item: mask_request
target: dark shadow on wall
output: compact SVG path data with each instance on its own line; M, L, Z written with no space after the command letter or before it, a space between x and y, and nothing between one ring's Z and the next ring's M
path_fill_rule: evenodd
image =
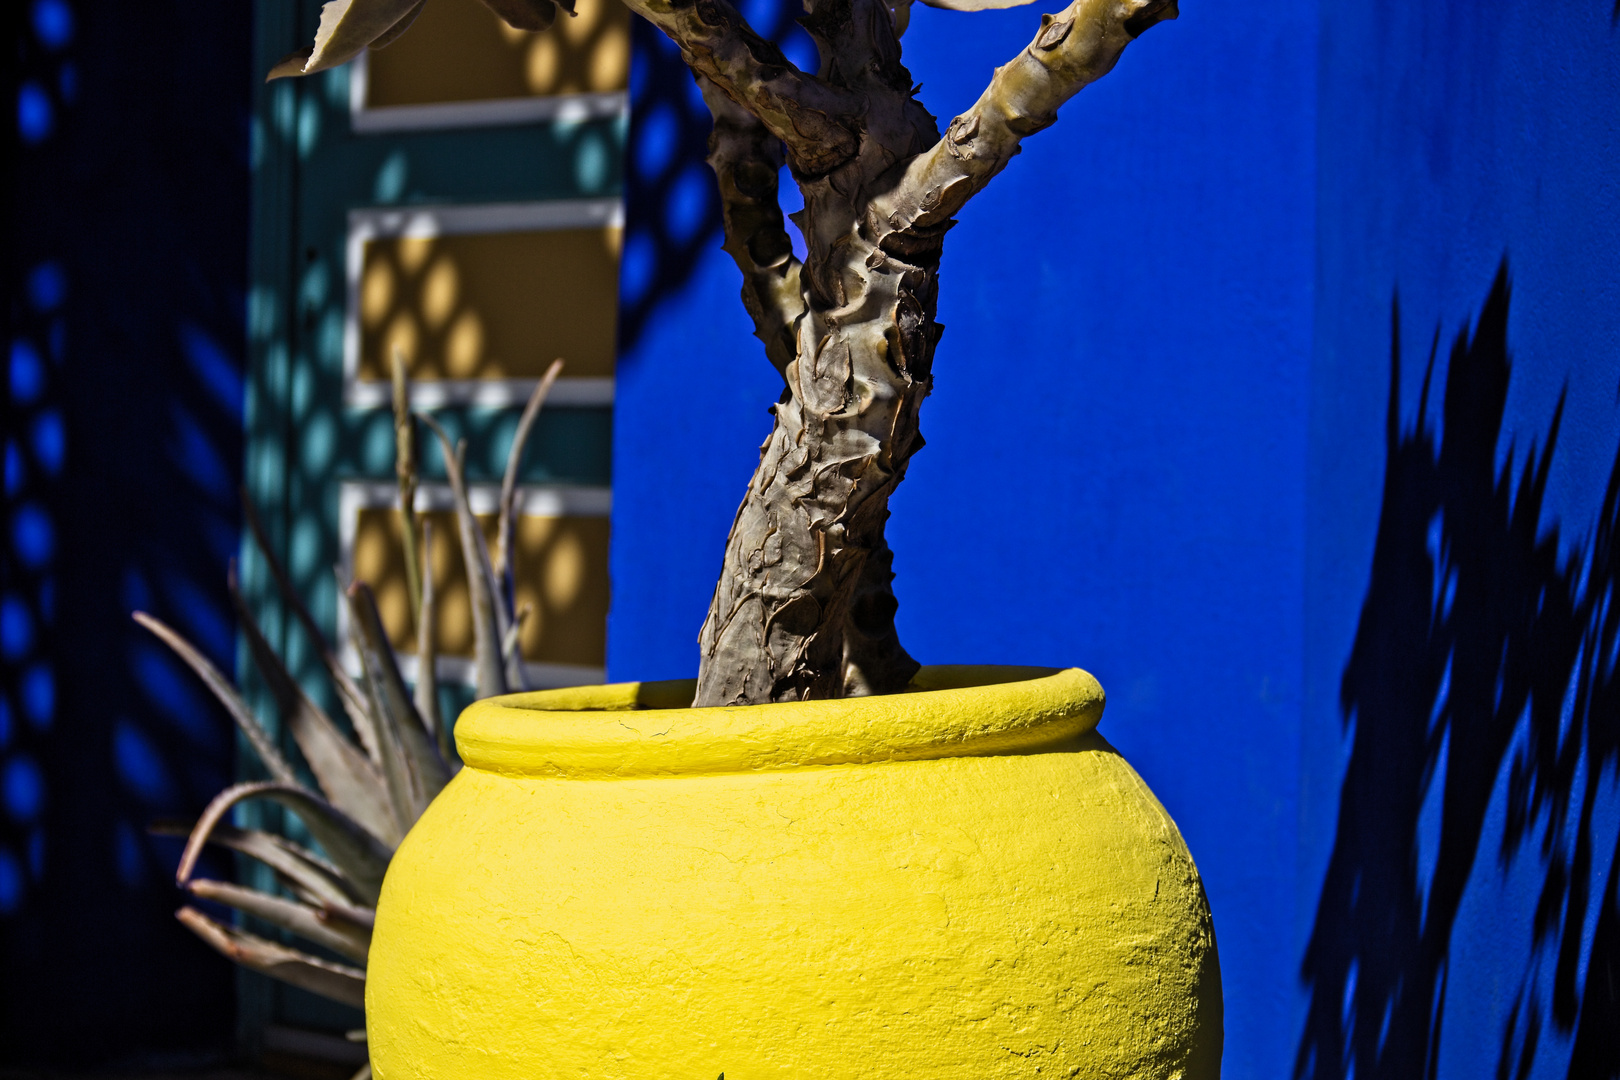
M1526 1078L1553 1030L1573 1046L1567 1077L1620 1077L1620 914L1612 800L1613 770L1620 761L1620 689L1615 676L1620 627L1620 459L1611 470L1600 518L1586 542L1561 558L1559 533L1542 525L1548 472L1558 441L1563 401L1549 420L1543 446L1497 464L1512 365L1507 346L1511 283L1504 263L1470 335L1458 335L1446 371L1439 431L1426 410L1436 363L1431 351L1417 418L1403 431L1400 414L1399 308L1395 308L1384 493L1369 587L1341 687L1341 704L1352 747L1341 789L1337 833L1303 966L1310 1001L1295 1071L1298 1077L1414 1078L1436 1076L1455 927L1475 863L1528 860L1542 878L1530 952L1515 958L1516 939L1503 941L1499 964L1518 988L1503 1030L1469 1035L1499 1041L1498 1078ZM1481 849L1501 829L1500 847Z
M676 45L644 19L633 18L630 140L625 187L627 226L621 259L619 337L620 353L633 350L661 303L681 292L704 253L720 249L721 216L715 178L705 159L712 118ZM813 42L796 21L803 7L794 0L741 0L737 5L757 33L780 46L787 58L802 69L814 71L818 61ZM786 198L797 199L796 189Z
M16 127L8 143L8 396L5 416L6 524L0 574L0 1064L179 1066L230 1052L235 1006L232 967L175 922L177 843L147 835L155 818L194 816L233 775L234 741L229 720L164 649L128 618L131 607L147 608L181 629L229 672L236 642L222 577L238 541L248 204L251 5L106 0L32 0L9 6L17 18L6 44L19 56Z

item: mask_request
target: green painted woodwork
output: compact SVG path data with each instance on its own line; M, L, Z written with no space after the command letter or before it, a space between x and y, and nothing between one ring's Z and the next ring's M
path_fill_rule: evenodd
M252 121L253 216L249 308L246 492L276 552L327 634L335 629L337 591L333 568L339 561L339 488L345 480L390 480L394 464L393 429L388 409L344 406L342 362L347 214L351 209L618 197L626 117L462 129L358 134L351 130L349 68L339 68L304 79L286 79L259 86ZM531 438L522 479L528 482L607 486L610 482L611 408L551 407L542 415ZM264 560L245 537L239 566L244 597L266 635L309 691L335 710L319 672L320 658L278 600ZM245 972L241 977L240 1035L248 1048L258 1047L270 1023L338 1029L352 1020L318 999ZM498 481L519 410L451 406L434 411L451 434L468 439L468 474L473 483ZM319 16L320 0L256 0L255 70L262 72L312 38ZM274 718L275 708L242 647L237 665L245 695L261 716ZM423 479L442 480L443 469L431 440L423 440ZM471 695L453 685L444 691L452 715ZM264 823L274 809L243 808L244 824ZM262 869L243 868L249 884L265 888ZM250 776L254 767L244 755L240 770Z

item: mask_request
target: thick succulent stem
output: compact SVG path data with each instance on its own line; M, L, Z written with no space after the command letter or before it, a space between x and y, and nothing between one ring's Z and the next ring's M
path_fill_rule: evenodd
M1110 69L1127 43L1153 23L1174 16L1174 0L1078 0L1058 16L1045 16L1035 42L996 74L979 102L941 138L932 117L914 100L887 8L876 0L812 0L804 23L823 53L815 100L859 101L859 116L835 110L821 113L839 132L854 133L853 149L835 135L836 153L805 147L802 129L785 136L740 72L717 78L690 42L679 38L695 71L713 81L707 95L717 120L710 158L720 180L728 250L744 274L744 301L787 387L727 544L722 571L700 638L702 661L694 705L713 706L892 692L903 688L918 668L895 635L892 557L883 535L889 498L921 443L917 411L931 387L940 252L954 213L1017 153L1021 138L1053 122L1057 106ZM774 199L774 138L782 138L806 206L794 219L804 234L807 254L801 267L786 256ZM714 0L697 22L712 29L736 14Z
M989 85L972 108L952 120L943 139L908 163L903 180L878 204L877 211L890 221L941 220L955 214L1020 152L1022 139L1055 123L1058 108L1086 86L1110 72L1126 46L1152 26L1177 17L1177 0L1076 0L1057 15L1044 15L1036 38L1011 62L996 69Z

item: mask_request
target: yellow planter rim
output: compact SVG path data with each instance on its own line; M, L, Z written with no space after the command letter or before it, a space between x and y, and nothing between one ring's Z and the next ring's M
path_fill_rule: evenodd
M521 693L479 701L464 711L455 728L457 746L465 765L482 771L523 776L604 779L776 771L836 765L1034 752L1056 747L1096 728L1106 697L1097 679L1081 669L986 666L924 666L905 694L702 709L684 707L694 694L694 680L616 684Z

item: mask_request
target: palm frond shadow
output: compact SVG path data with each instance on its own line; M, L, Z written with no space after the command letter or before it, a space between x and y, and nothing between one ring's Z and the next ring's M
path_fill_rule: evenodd
M1527 1078L1551 1031L1569 1048L1569 1080L1620 1076L1620 841L1598 808L1606 775L1620 762L1620 682L1615 679L1620 633L1620 458L1613 463L1597 524L1572 554L1543 519L1549 470L1560 437L1563 399L1549 419L1542 445L1497 465L1512 366L1506 338L1512 291L1505 261L1470 333L1462 332L1452 347L1442 389L1432 386L1439 335L1424 380L1423 403L1409 429L1400 417L1399 307L1395 306L1384 491L1369 585L1341 687L1341 709L1351 739L1334 844L1302 970L1310 1001L1294 1070L1303 1079L1436 1076L1454 939L1470 878L1485 861L1540 866L1541 889L1513 1005L1499 1033L1498 1078ZM1440 424L1427 411L1432 389L1440 393Z

